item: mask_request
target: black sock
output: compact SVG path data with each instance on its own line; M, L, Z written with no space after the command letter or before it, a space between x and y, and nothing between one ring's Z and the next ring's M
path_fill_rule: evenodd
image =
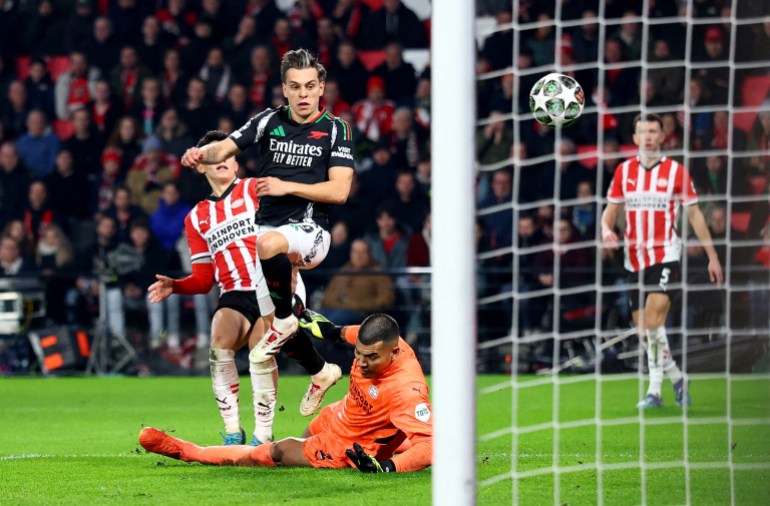
M321 371L325 363L325 361L315 348L306 334L302 332L297 332L294 336L283 345L282 350L289 357L300 364L311 376Z
M261 264L268 286L271 298L275 306L275 317L283 319L289 317L292 312L292 266L286 254L279 254L271 258L261 260Z
M304 302L300 296L294 293L293 298L293 303L292 312L295 316L299 318L300 314L305 308Z

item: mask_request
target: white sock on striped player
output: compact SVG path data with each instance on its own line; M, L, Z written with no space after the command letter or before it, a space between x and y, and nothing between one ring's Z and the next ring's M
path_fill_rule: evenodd
M239 378L234 358L235 354L233 350L213 348L210 351L210 363L213 392L225 426L226 433L235 433L240 431L240 422L238 396L239 386Z

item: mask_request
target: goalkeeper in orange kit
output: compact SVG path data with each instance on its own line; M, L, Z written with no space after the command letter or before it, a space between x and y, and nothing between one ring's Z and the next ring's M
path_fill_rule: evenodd
M360 327L336 328L322 316L309 312L311 316L303 326L315 336L328 338L332 335L355 346L355 358L351 369L349 390L343 399L323 408L318 417L311 421L302 438L289 438L255 447L243 446L220 446L202 447L173 437L154 428L143 428L138 441L146 450L175 459L213 465L256 466L298 466L322 468L356 467L364 472L399 472L416 471L432 465L432 420L426 380L412 348L400 337L397 322L386 314L377 314L367 317Z

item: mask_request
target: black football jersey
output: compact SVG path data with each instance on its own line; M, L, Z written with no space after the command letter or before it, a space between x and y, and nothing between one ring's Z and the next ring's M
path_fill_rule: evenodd
M274 177L287 181L308 184L320 183L328 180L328 168L340 166L354 169L353 150L350 126L343 120L322 109L312 121L301 125L292 119L290 109L286 106L275 109L268 109L256 115L229 136L242 152L255 144L259 145L258 156L258 177ZM257 223L275 226L311 220L325 228L329 228L329 204L315 202L292 195L277 197L268 196L260 198Z

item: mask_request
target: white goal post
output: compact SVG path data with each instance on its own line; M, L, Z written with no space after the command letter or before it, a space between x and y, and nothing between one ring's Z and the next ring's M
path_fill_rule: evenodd
M432 283L432 310L431 333L432 405L434 413L434 432L432 478L433 505L474 505L476 492L475 397L476 302L474 225L475 221L474 184L475 74L474 1L433 1L432 28L432 131L431 135L432 171L432 216L433 238L431 247Z

